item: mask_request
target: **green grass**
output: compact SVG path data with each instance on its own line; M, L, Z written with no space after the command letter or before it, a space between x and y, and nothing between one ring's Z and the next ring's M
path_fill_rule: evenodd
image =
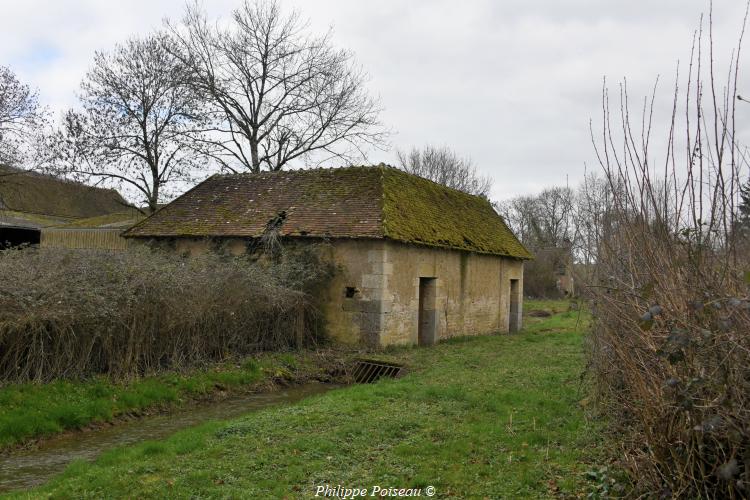
M545 318L529 318L524 333L455 339L434 347L390 350L385 356L408 364L411 369L407 377L337 390L295 404L272 408L223 423L211 423L177 433L169 439L111 451L92 464L78 462L46 486L18 496L66 498L140 497L313 498L316 486L326 484L353 487L436 487L437 497L482 498L538 498L584 494L592 487L583 476L597 458L598 430L587 422L577 402L584 397L579 382L583 364L581 328L587 320L572 312Z
M79 429L99 423L115 421L119 417L157 410L197 398L202 398L221 390L232 390L249 387L272 378L292 378L316 370L312 356L280 353L262 355L256 358L249 358L239 363L225 363L181 373L171 372L139 379L125 383L114 383L103 377L81 381L58 381L46 384L14 384L0 387L0 450L24 443L30 440L50 436L64 431Z

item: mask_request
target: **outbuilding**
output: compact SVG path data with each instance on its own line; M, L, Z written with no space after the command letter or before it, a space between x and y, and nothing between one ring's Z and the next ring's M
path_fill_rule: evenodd
M283 240L301 244L326 241L332 258L340 269L324 299L328 335L339 342L374 345L409 344L429 345L452 336L514 331L521 327L524 261L532 257L485 198L470 195L381 164L373 167L351 167L212 176L122 234L125 238L165 242L179 252L192 253L208 252L219 243L234 255L244 253L271 229Z
M0 165L0 249L25 245L58 246L68 246L66 242L55 238L45 237L45 231L49 237L54 228L78 224L84 220L103 218L107 219L128 216L131 221L137 220L135 212L116 190L100 188L66 180L46 174ZM121 230L111 235L110 239L117 241ZM79 243L74 248L88 247Z

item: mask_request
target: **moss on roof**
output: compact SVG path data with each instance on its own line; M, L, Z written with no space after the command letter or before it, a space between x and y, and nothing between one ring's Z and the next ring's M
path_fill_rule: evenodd
M123 234L127 237L162 237L221 236L258 237L262 235L269 221L283 215L283 223L280 229L283 236L337 237L383 237L380 219L382 200L382 188L376 170L366 167L339 169L325 169L220 175L213 175Z
M403 242L529 259L531 255L516 238L487 200L446 187L388 166L381 165L376 167L353 167L213 176L125 232L124 237L184 237L188 236L241 237L260 237L270 221L281 217L280 235L285 236L348 238L384 238Z
M127 203L116 190L93 187L43 174L25 171L6 166L0 166L0 208L18 212L66 218L84 218L123 211Z
M488 200L437 184L433 182L397 169L382 167L384 200L383 211L383 223L385 236L394 240L510 256L528 259L533 257L519 241L496 212Z

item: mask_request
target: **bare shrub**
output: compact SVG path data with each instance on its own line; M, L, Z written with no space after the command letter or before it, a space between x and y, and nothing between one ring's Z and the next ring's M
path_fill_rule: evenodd
M590 364L601 406L624 443L624 464L639 494L667 497L746 498L750 493L750 300L745 276L750 267L748 255L733 229L736 218L741 173L746 167L734 134L738 49L734 50L725 87L716 82L711 30L707 37L702 31L697 33L686 85L676 89L665 158L657 160L649 149L654 99L644 105L637 129L632 124L626 85L621 86L619 111L612 121L606 87L603 102L603 131L595 144L611 193L606 227L598 236L596 283L590 289L595 320L589 346Z
M314 251L292 253L273 266L213 253L189 258L142 248L118 253L92 251L28 248L0 252L0 381L48 380L59 377L78 377L101 373L120 378L268 349L288 348L299 342L300 331L304 334L303 342L312 343L320 339L322 324L312 293L331 276L331 266L321 262Z

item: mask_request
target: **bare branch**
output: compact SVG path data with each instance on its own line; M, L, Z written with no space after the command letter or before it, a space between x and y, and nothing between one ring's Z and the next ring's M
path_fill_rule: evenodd
M240 167L253 172L282 169L290 162L300 159L315 163L316 159L334 157L350 163L363 157L361 143L383 148L387 135L379 120L380 105L366 90L367 75L356 66L351 53L333 48L329 34L317 37L306 34L307 26L295 11L285 16L274 0L247 1L234 11L228 24L210 25L198 4L190 4L181 24L166 23L174 42L169 49L189 70L189 83L195 93L202 95L210 105L211 122L203 139L212 146L226 168L235 171Z
M435 147L427 144L422 149L412 148L409 152L397 151L398 163L398 168L410 173L467 193L488 198L492 185L492 178L479 175L476 167L469 158L463 158L447 147Z
M202 100L186 85L189 75L186 67L165 48L169 40L165 35L158 33L142 39L133 38L109 52L97 52L93 65L83 81L80 98L82 112L67 111L61 128L47 138L49 151L46 163L54 172L83 181L96 181L130 190L140 196L150 212L154 211L160 202L172 194L170 190L176 182L189 180L207 169L209 148L200 139L207 120Z
M47 111L39 105L37 92L19 81L13 72L8 67L0 66L0 164L21 166L28 161L34 135L44 124L47 117Z

